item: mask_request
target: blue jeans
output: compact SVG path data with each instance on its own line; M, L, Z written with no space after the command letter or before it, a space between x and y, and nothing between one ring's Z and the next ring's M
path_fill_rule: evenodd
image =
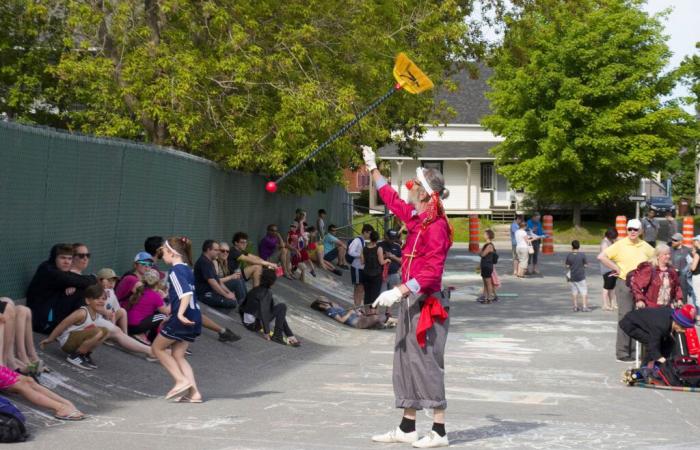
M247 288L245 280L241 279L236 279L230 280L225 283L226 287L233 292L236 296L236 301L238 305L242 304L247 294Z

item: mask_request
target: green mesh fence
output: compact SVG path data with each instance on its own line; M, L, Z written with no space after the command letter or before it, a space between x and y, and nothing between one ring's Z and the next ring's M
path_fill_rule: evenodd
M103 267L111 267L119 273L128 269L135 254L142 249L144 238L153 235L188 235L193 241L194 258L199 256L202 241L209 238L229 241L236 230L248 232L251 242L258 242L268 224L277 222L284 231L293 219L296 207L309 211L309 220L314 222L318 208L325 208L329 216L327 223L347 224L349 197L343 188L337 186L327 192L305 197L265 193L265 180L261 176L222 170L211 162L179 151L114 139L105 139L71 134L51 129L0 122L0 296L22 297L37 265L48 257L50 247L57 242L84 242L92 254L89 271L93 273Z

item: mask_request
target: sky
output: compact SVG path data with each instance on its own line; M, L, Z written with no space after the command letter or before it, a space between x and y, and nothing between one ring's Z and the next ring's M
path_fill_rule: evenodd
M695 43L700 41L700 0L648 0L645 10L651 14L655 14L669 8L673 8L669 16L663 20L665 25L666 33L669 37L667 43L670 49L673 53L670 63L669 70L678 66L685 56L692 54L696 52ZM674 92L674 96L685 96L689 95L688 87L683 86L678 86ZM686 106L686 110L692 113L694 112L692 106Z

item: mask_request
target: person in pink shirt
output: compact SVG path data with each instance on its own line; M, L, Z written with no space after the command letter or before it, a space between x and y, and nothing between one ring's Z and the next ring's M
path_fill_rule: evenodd
M132 294L124 306L128 313L127 317L128 321L128 334L149 345L157 336L160 324L167 318L170 313L170 309L164 302L164 293L162 289L159 273L156 270L150 269L143 274L142 279L135 291Z
M363 146L363 155L366 165L372 176L380 196L391 212L404 223L408 232L402 255L402 284L380 294L373 304L374 308L381 306L389 307L399 302L399 313L393 365L393 385L397 408L403 408L403 417L400 426L385 434L373 436L372 441L386 443L410 443L417 448L430 448L448 446L449 442L445 430L445 415L444 354L449 322L449 298L443 294L442 279L447 254L452 244L452 233L441 202L450 194L444 185L444 176L437 170L417 167L415 179L408 181L409 202L403 201L398 194L386 181L377 168L375 155L371 148ZM419 440L415 427L416 411L426 408L433 408L433 426L430 433Z

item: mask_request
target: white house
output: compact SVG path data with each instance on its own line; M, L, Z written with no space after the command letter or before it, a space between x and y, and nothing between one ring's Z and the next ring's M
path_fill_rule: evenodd
M444 101L458 113L450 122L439 126L427 125L427 131L420 140L422 146L417 159L399 155L397 144L391 144L379 149L380 159L390 161L391 171L391 185L406 199L405 181L415 177L415 169L419 165L441 169L451 196L444 202L447 213L457 215L476 214L489 216L495 219L506 219L513 216L522 198L511 189L506 179L497 172L494 166L495 158L488 151L502 139L484 128L479 124L482 117L490 113L488 101L484 95L488 88L486 80L490 74L490 69L481 66L478 79L471 79L467 71L456 74L453 78L458 83L458 90L454 92L441 91L436 94L436 101ZM370 191L370 205L372 209L383 210L374 187Z

